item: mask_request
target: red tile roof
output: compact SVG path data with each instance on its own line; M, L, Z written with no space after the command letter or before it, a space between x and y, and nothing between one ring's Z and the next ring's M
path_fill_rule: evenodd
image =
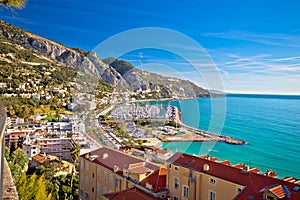
M252 168L249 170L253 173L257 173L261 172L261 170L257 168Z
M27 133L25 132L12 132L8 134L12 135L23 135Z
M34 160L38 162L38 163L42 164L50 160L49 159L47 156L40 154L38 154L34 156L33 155L32 160Z
M130 164L145 162L145 161L141 159L127 154L120 151L104 147L103 147L94 151L84 154L79 157L82 157L88 159L88 156L91 160L91 161L108 169L112 170L116 169L118 174L122 175L123 173L123 169L128 169ZM152 170L158 170L160 166L157 166L151 163L146 163L146 167Z
M194 156L178 152L177 151L168 161L168 162L188 168L193 169L202 173L208 174L231 182L245 186L241 193L240 193L233 199L237 200L258 199L262 198L261 190L265 187L271 185L277 184L285 186L290 193L290 199L300 199L300 191L296 192L292 190L295 184L278 179L251 172L245 172L240 169L240 165L235 167L223 164ZM209 165L209 170L204 172L203 167L204 163L205 164Z
M230 161L226 160L222 161L219 163L226 165L230 165L232 163Z
M104 196L110 200L135 200L133 199L142 200L159 200L159 198L156 198L136 188L131 188L127 190L123 190L118 192L106 194L102 195Z
M167 173L165 173L165 169L163 168L159 170L157 170L153 173L140 182L140 185L144 186L145 188L147 183L152 185L152 191L156 193L162 191L166 189L166 183Z
M151 172L152 170L144 166L139 166L129 169L130 172L137 174L144 174L148 172Z

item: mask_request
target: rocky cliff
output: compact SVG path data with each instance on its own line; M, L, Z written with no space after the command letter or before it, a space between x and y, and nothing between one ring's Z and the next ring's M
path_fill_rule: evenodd
M53 62L60 63L64 65L73 67L85 73L91 74L119 88L135 91L141 90L142 91L148 90L163 91L163 97L170 97L172 96L185 97L209 96L209 92L200 87L197 86L191 82L174 78L170 78L147 72L137 69L129 63L125 61L121 61L113 58L107 59L102 59L96 56L96 54L92 52L88 52L78 49L68 48L61 44L33 34L14 26L0 20L0 40L20 45L22 47L31 48L37 51L42 56L47 58Z

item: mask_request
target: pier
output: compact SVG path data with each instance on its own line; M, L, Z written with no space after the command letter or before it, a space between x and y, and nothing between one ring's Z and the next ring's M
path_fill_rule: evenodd
M169 118L175 121L177 125L183 128L188 131L187 132L183 134L173 136L169 135L165 136L165 135L160 138L163 142L222 142L235 145L243 145L248 143L245 141L234 138L227 136L209 132L192 127L189 126L183 123L181 119L181 114L179 109L175 106L169 106L168 108L171 112L168 113L170 114Z

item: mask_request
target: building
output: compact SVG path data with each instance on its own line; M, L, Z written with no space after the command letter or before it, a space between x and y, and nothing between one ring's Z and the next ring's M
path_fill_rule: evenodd
M106 194L103 195L103 199L108 200L132 200L136 199L140 200L144 199L145 200L160 200L160 198L156 198L144 192L143 191L136 188L129 188L131 189L123 190L118 192Z
M140 158L130 155L118 150L103 147L94 151L84 154L79 157L80 168L79 189L79 198L82 200L92 200L111 199L110 195L107 197L103 196L104 194L115 193L122 191L126 191L129 189L134 187L152 197L161 199L167 196L166 181L166 176L167 174L166 167L157 165L146 161Z
M231 165L229 161L218 162L216 158L212 158L208 156L195 156L177 152L168 161L168 165L167 186L169 190L169 198L173 200L183 200L187 199L192 200L252 200L250 199L256 200L260 199L267 200L294 199L292 200L300 199L300 181L291 177L282 180L275 178L275 174L269 171L263 174L259 174L260 170L256 168L250 168L249 166L240 164L235 165Z
M18 141L22 139L20 138L24 138L21 140L24 140L27 134L26 132L20 131L13 131L15 132L10 132L5 134L5 146L8 147L14 146L16 150L18 146Z
M60 159L70 161L72 160L71 155L70 149L77 145L76 144L73 140L72 138L61 137L47 138L42 137L40 138L31 139L27 137L22 146L22 148L26 153L29 158L30 158L38 154L44 154L49 155L56 156Z

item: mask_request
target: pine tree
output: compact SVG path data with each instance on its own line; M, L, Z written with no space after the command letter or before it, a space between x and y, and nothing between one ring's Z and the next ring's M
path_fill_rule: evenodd
M18 183L16 184L18 191L18 192L20 199L24 199L20 197L24 197L28 189L27 186L27 177L25 173L23 173L19 179Z
M36 187L35 200L42 200L40 199L47 200L51 200L51 194L48 195L47 190L46 184L44 178L43 174L37 181L36 183Z

